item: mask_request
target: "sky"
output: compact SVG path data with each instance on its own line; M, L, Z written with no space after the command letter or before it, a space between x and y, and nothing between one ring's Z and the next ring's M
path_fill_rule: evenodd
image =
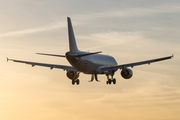
M120 120L180 120L180 68L180 33L180 0L91 0L13 0L15 1L0 0L0 77L0 119L3 120L57 120L61 119L70 120L77 120L81 119L90 120ZM66 76L66 71L35 66L33 68L29 65L10 62L6 62L6 57L14 59L55 64L66 65L71 65L63 58L41 56L34 53L38 52L58 54L63 55L69 50L67 28L67 17L71 17L72 22L79 50L94 52L101 51L105 54L113 56L119 64L131 63L145 60L174 55L173 59L147 65L138 66L133 68L133 77L128 80L124 80L120 74L120 70L116 72L115 77L117 81L117 85L106 85L106 76L102 75L98 76L101 82L95 82L89 83L91 76L80 73L80 85L72 86L71 81Z

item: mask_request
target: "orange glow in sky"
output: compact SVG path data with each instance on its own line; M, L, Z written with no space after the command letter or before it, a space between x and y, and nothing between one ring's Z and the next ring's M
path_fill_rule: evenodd
M109 1L85 1L79 0L75 1L55 0L48 1L38 0L33 0L29 1L25 0L9 1L2 0L0 3L0 14L1 18L0 23L0 90L0 120L73 120L120 120L180 120L180 73L180 40L179 42L180 20L180 2L174 1L170 3L166 0L157 1L153 0L144 2L140 1L127 0ZM67 25L66 20L68 16L71 17L79 49L85 51L101 51L105 54L115 57L118 64L123 64L162 57L174 54L176 58L169 60L160 62L136 67L132 68L134 75L130 80L124 80L120 75L120 71L116 72L115 77L117 80L117 85L106 85L106 76L102 75L98 76L101 82L87 82L91 79L91 75L80 74L81 85L72 86L70 81L66 76L66 71L55 69L51 70L47 68L22 64L11 62L6 62L6 57L14 59L56 64L65 65L69 65L65 58L43 56L34 54L38 52L60 54L64 54L69 50L68 45Z

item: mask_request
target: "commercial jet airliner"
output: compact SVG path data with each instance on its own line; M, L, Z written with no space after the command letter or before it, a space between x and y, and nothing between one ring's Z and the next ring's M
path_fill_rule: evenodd
M32 65L32 67L37 66L49 67L51 69L55 68L62 69L67 71L67 74L66 74L69 79L72 80L72 85L77 84L78 86L80 82L78 78L79 78L79 75L81 72L85 74L91 74L91 80L88 82L92 82L95 78L96 81L99 81L97 75L99 74L103 74L107 76L107 79L106 84L112 84L110 83L116 84L116 79L113 77L116 71L119 69L121 70L121 76L125 79L130 79L133 75L133 73L131 69L129 69L140 65L149 64L169 59L171 59L173 56L174 55L165 57L154 59L138 62L131 63L127 64L118 65L116 61L112 56L99 54L102 51L90 53L92 52L86 52L78 50L78 48L76 42L71 21L71 20L68 16L67 21L68 26L69 46L69 51L64 55L49 54L43 53L38 53L36 54L43 55L58 57L65 57L72 66L59 65L55 64L51 64L34 62L24 61L20 60L10 59L7 58L7 61L12 61Z

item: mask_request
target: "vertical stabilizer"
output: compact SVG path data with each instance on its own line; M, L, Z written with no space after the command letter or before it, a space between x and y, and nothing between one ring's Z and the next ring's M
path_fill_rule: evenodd
M68 27L69 43L69 47L70 51L78 51L78 48L77 47L75 38L72 25L71 20L69 17L67 17Z

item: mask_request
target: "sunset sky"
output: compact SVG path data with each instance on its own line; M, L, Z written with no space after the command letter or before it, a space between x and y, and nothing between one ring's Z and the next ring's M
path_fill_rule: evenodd
M0 120L180 120L180 32L180 0L83 0L0 0L0 94ZM117 85L106 85L107 76L103 75L98 76L101 82L87 82L91 79L91 75L80 74L80 85L72 86L71 81L66 76L66 71L55 69L51 70L48 68L35 66L33 68L29 65L10 62L6 62L6 57L14 59L38 62L65 65L69 65L65 58L53 57L37 55L36 52L50 53L64 55L69 49L67 29L67 17L71 17L78 46L80 50L94 52L101 51L106 54L113 56L119 64L123 64L162 57L169 56L174 54L174 59L151 64L139 66L132 69L134 74L130 80L124 80L120 74L120 70L116 72L115 77L117 80Z

